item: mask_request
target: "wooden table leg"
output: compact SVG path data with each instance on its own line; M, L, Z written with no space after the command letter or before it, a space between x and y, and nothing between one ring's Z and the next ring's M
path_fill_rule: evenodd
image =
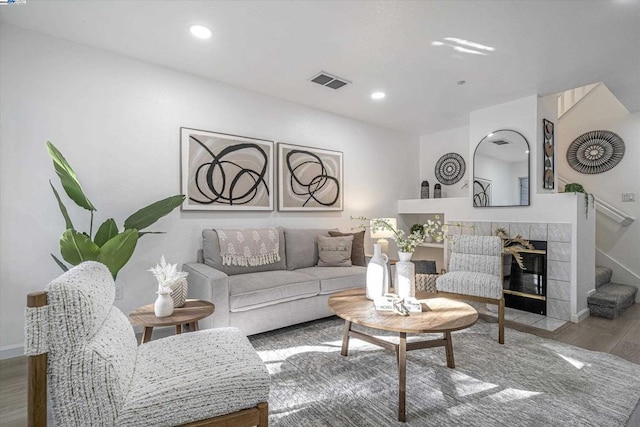
M199 330L198 323L196 320L195 322L193 322L189 323L189 330L192 332L197 331Z
M143 333L142 336L142 343L146 343L150 341L152 335L153 327L144 327Z
M345 321L344 331L343 336L343 340L341 354L342 356L346 356L348 355L349 333L351 329L351 324L353 324L349 321Z
M179 324L175 326L176 330L176 334L180 334L182 333L183 325L181 324Z
M446 351L446 355L447 365L450 368L455 368L454 357L452 342L452 337L450 332L445 332L444 334L444 338L446 341L445 347Z
M406 421L406 411L405 409L406 395L406 344L407 334L400 332L400 341L398 349L398 364L399 386L399 390L398 394L399 398L398 409L398 420L404 422Z

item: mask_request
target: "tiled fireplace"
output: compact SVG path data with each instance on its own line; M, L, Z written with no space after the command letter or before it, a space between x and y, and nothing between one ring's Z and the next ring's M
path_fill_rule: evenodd
M552 318L569 321L571 316L571 261L572 227L570 223L499 222L480 221L482 222L462 222L463 228L450 227L450 233L460 232L464 234L487 235L495 235L495 230L503 227L511 238L519 235L528 240L546 243L546 275L545 284L546 315ZM458 221L446 221L450 223L455 223Z

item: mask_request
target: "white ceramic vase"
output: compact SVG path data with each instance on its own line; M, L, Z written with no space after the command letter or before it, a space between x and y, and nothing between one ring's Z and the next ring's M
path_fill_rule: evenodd
M160 318L163 317L167 317L173 314L174 308L174 303L170 293L164 294L159 293L157 298L154 304L154 312L156 316Z
M382 296L389 291L388 255L382 253L381 246L378 244L374 244L374 254L367 265L366 286L366 298L372 300L376 297Z
M415 265L410 260L412 256L413 252L398 252L399 260L394 267L396 271L394 288L399 297L405 299L409 297L415 297Z

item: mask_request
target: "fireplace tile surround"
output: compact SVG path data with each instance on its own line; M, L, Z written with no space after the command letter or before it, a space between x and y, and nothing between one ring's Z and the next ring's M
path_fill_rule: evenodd
M547 241L547 317L567 321L571 320L571 260L572 224L568 223L507 222L499 222L481 221L473 222L452 220L447 223L452 224L460 223L463 227L449 227L449 234L495 235L498 228L504 228L510 237L519 235L528 240L538 240ZM451 248L448 248L447 259Z

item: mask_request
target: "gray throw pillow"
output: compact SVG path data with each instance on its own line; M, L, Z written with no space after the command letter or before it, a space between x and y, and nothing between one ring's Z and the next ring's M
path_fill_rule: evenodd
M286 259L286 270L293 270L315 266L318 261L318 256L317 235L329 237L328 233L329 229L306 229L284 228Z
M352 243L355 236L329 237L319 236L317 237L319 258L317 266L322 267L348 267L352 265L351 260Z
M365 231L363 230L359 232L349 233L345 233L337 231L329 231L329 235L332 237L349 236L353 236L351 259L352 265L357 266L367 266L365 255L364 244Z

